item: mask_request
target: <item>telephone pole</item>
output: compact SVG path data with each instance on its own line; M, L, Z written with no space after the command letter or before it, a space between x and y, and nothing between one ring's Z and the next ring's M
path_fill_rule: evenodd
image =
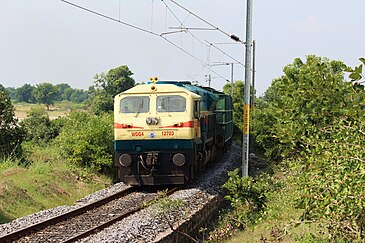
M252 0L247 0L246 26L246 38L245 69L245 77L244 100L244 114L243 143L242 166L242 175L246 177L248 176L248 172L249 150L249 130L250 108L250 96L251 74L251 54L252 32Z

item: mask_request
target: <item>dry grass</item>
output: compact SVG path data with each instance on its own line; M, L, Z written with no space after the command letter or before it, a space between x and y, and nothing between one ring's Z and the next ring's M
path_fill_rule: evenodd
M48 111L44 105L37 104L21 103L15 103L14 106L15 112L15 116L20 120L21 120L27 117L27 113L33 108L41 108L45 110L48 114L50 118L50 119L54 119L65 116L71 112L71 109L65 108L65 106L61 104L54 104L56 105L50 107Z

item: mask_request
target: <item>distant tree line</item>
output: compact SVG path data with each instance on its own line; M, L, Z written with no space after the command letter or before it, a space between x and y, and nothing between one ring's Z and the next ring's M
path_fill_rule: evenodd
M6 89L10 96L12 100L16 102L37 103L45 104L47 106L54 104L55 101L69 101L77 103L81 103L87 100L89 96L89 92L81 89L76 89L72 88L69 84L65 83L55 85L45 82L47 83L41 83L34 86L29 84L25 84L19 88L15 88L11 87Z
M113 99L115 95L128 89L134 86L136 81L132 78L133 72L125 65L113 69L111 69L106 73L96 74L94 77L94 85L92 85L86 90L72 88L69 84L63 83L55 85L46 82L37 84L34 86L29 84L25 84L19 88L9 87L4 89L9 95L12 101L18 102L35 103L44 104L49 110L49 107L58 101L68 101L76 103L81 103L85 102L96 115L106 112L113 111L114 103Z

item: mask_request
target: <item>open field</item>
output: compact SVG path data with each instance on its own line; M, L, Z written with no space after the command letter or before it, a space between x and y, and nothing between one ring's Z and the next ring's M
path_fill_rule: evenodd
M69 102L59 102L49 108L49 110L46 109L45 105L38 104L22 103L14 103L15 115L19 120L21 120L27 117L27 113L33 108L43 108L48 114L51 120L52 119L56 119L56 118L65 116L68 114L73 110L85 110L88 108L87 107L81 104L76 104Z

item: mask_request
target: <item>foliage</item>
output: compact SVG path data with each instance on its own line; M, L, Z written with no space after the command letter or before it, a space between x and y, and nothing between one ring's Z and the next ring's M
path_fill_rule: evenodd
M35 86L29 84L25 84L18 88L6 88L6 90L9 94L12 100L19 102L34 103L39 102L37 103L48 105L52 105L56 101L69 101L77 103L81 103L87 100L89 96L88 92L84 90L71 88L69 84L65 83L54 85L50 83L43 83Z
M337 125L329 127L324 131L328 136L328 138L319 140L315 137L311 137L307 138L307 142L311 144L311 149L302 154L306 161L306 165L301 174L296 180L301 196L298 200L301 206L305 211L302 218L309 219L319 220L324 223L333 238L345 239L350 241L354 240L363 241L365 238L365 191L364 187L365 179L365 122L351 122L343 121Z
M131 77L133 74L126 65L125 65L112 69L110 69L106 75L104 73L98 74L96 74L94 78L94 82L96 87L105 91L105 92L113 97L118 94L134 86L135 82L133 78Z
M32 85L28 84L24 84L24 85L16 89L16 95L15 97L16 101L20 102L35 103L36 101L36 100L33 94L34 88Z
M95 191L100 190L111 184L110 178L93 174L93 180L89 181L81 180L80 176L76 175L66 164L59 155L59 148L53 146L35 145L34 143L26 142L27 155L26 159L32 162L28 167L18 166L19 161L10 159L4 162L0 160L0 223L6 223L17 218L44 210L62 205L72 205L77 200Z
M11 155L20 155L21 151L20 149L20 145L23 139L24 133L18 125L17 120L15 117L14 109L12 104L10 100L10 96L8 94L5 90L3 86L0 85L0 157L5 157Z
M239 169L237 169L228 173L229 177L228 181L223 185L223 188L228 189L228 194L224 197L231 202L231 206L237 209L236 211L237 215L235 215L235 227L245 227L248 223L256 220L258 215L265 209L267 200L267 193L271 190L272 186L270 177L266 173L259 174L256 178L250 177L243 177L238 174Z
M363 73L362 75L363 69L363 65L365 65L365 58L359 58L359 59L361 62L361 64L355 68L347 67L346 71L350 73L349 78L352 80L350 81L355 81L357 82L364 78Z
M58 94L56 98L56 100L61 101L69 101L77 103L81 103L87 100L88 98L88 92L81 89L74 89L70 87L71 86L65 83L60 83L62 84L58 84L55 86L58 90Z
M94 80L94 86L89 87L89 92L91 95L89 102L93 112L96 114L100 114L104 112L112 111L114 106L113 101L114 96L134 86L135 82L131 76L134 74L129 70L128 66L124 65L113 69L110 69L107 74L103 73L95 75Z
M266 150L266 154L272 159L276 159L297 154L304 149L303 139L308 136L312 136L317 133L320 136L326 136L320 133L322 127L338 123L338 118L345 116L355 117L360 115L359 110L353 109L353 107L358 107L363 95L359 91L355 91L351 83L344 82L344 76L343 72L346 67L341 61L331 61L327 59L314 56L308 56L305 64L302 60L297 59L291 64L284 68L285 75L280 78L275 80L262 99L261 107L257 107L255 114L254 134L258 143Z
M41 142L47 142L54 138L58 135L61 125L58 121L52 122L51 121L47 113L41 108L32 108L25 119L21 121L21 125L24 129L26 133L26 140L31 140L38 143Z
M255 111L254 135L270 159L277 161L283 159L283 165L290 165L290 172L300 195L297 200L299 206L305 210L301 219L322 223L327 229L328 233L332 240L341 241L363 241L365 229L364 197L365 193L363 185L365 181L364 152L364 106L365 96L364 87L359 83L345 82L344 71L352 72L349 77L354 81L362 80L362 67L365 59L360 59L363 64L353 69L346 67L341 61L331 61L327 59L309 55L304 63L301 59L295 59L293 63L285 67L283 76L275 80L263 97L259 99Z
M113 137L113 119L112 114L106 113L100 116L92 115L85 112L72 112L66 119L60 134L55 141L56 145L60 147L64 156L69 164L80 167L104 172L111 172L113 168L113 147L112 143Z
M34 89L33 94L38 103L43 104L47 107L47 110L49 110L49 106L54 104L54 100L55 101L58 94L58 88L54 86L50 83L43 83L36 85L36 88Z
M93 114L99 115L103 113L113 111L114 107L114 102L113 97L108 94L103 90L97 90L91 100L90 106L92 111L95 113Z
M70 94L72 91L73 90L69 84L65 83L55 85L56 89L57 87L58 94L56 98L57 101L68 100L69 100Z
M5 91L7 92L11 99L11 100L15 100L17 95L16 92L17 94L17 89L13 87L5 87ZM0 87L4 88L3 86Z

